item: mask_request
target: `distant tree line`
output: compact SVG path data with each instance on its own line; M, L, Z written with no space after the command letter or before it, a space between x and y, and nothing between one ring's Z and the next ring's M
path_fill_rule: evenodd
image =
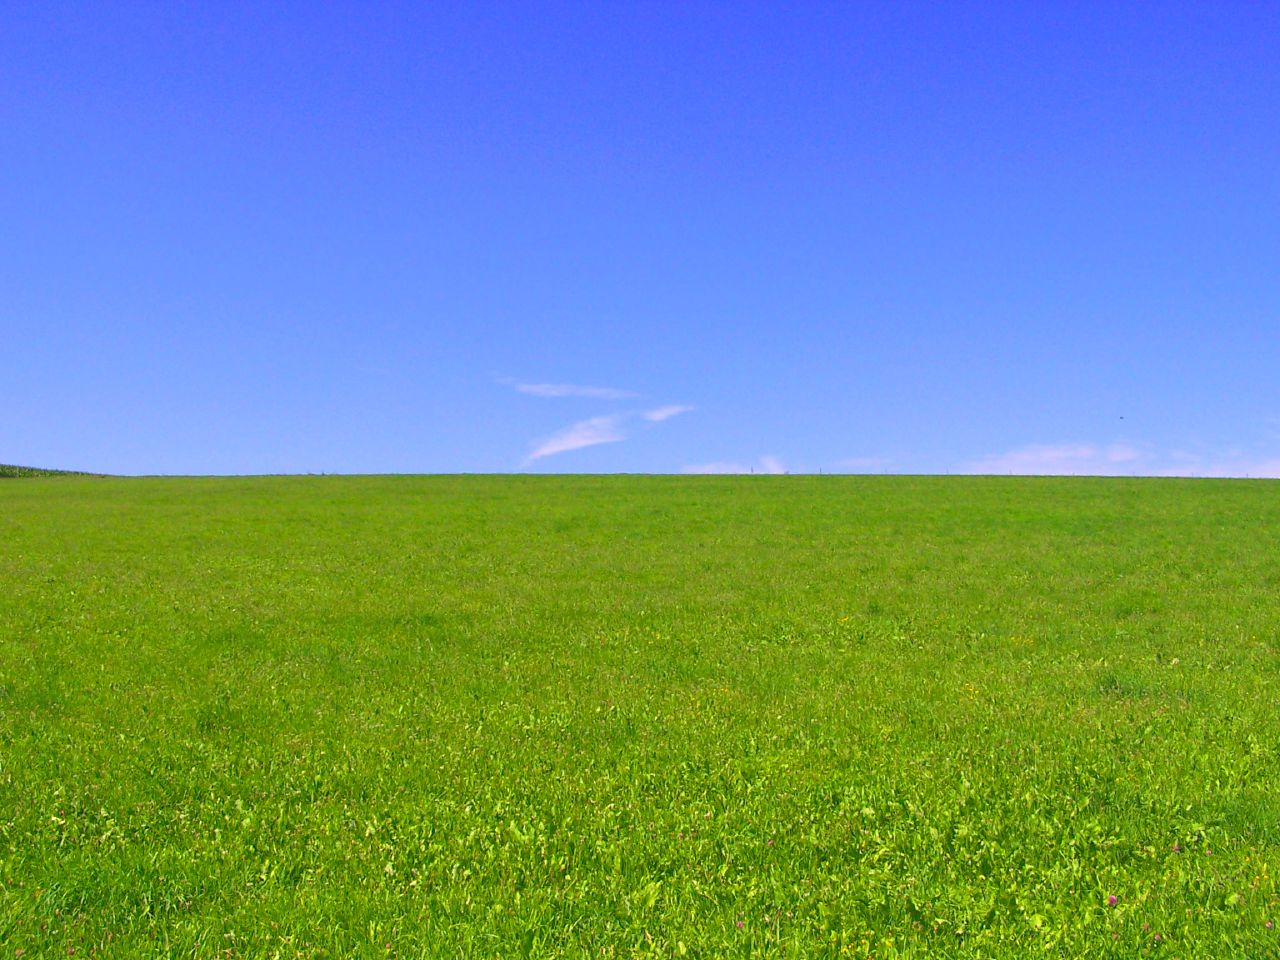
M11 478L57 476L89 476L90 474L80 471L54 470L4 464L0 464L0 478Z

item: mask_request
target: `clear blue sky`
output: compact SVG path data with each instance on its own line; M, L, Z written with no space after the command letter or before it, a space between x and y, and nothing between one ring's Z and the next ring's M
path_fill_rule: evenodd
M1280 474L1280 3L734 3L6 3L0 37L0 461L125 473L792 470Z

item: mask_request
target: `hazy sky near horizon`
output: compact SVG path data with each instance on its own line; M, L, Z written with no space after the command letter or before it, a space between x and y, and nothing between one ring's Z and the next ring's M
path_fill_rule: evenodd
M0 461L121 473L715 471L719 470L1280 475L1280 10L1275 3L981 3L7 3L0 19L0 424Z

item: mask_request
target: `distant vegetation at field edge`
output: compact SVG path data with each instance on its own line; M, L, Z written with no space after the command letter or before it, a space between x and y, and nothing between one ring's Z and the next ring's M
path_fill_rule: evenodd
M62 476L92 476L93 474L81 471L53 470L5 464L0 464L0 478L16 478Z

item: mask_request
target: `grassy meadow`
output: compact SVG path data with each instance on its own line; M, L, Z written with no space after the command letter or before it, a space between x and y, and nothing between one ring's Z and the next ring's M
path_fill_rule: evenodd
M0 957L1250 957L1280 953L1280 524L1280 484L1266 481L930 477L404 477L173 478L24 477L0 480Z

